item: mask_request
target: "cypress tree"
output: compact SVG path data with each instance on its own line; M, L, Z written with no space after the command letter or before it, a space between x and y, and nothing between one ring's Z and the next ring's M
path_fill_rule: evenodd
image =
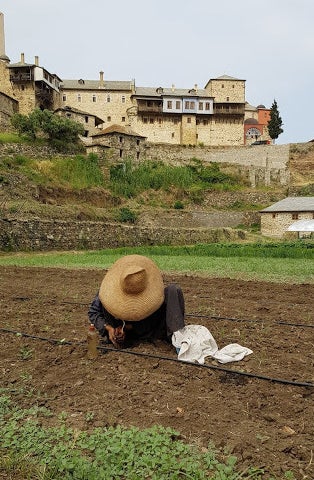
M279 113L277 104L276 100L274 100L270 110L270 119L268 123L268 130L269 134L272 139L273 140L277 139L280 134L284 131L281 127L282 127L283 123Z

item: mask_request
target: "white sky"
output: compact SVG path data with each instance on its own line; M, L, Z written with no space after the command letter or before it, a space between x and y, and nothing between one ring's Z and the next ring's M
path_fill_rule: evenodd
M269 109L275 98L284 124L284 132L277 140L277 144L309 141L314 138L313 117L314 104L314 0L264 0L260 2L249 0L127 0L0 0L0 11L4 13L6 52L12 63L19 61L21 52L25 53L25 61L33 64L35 55L39 55L39 63L51 73L55 73L62 79L83 79L97 80L102 69L107 80L130 80L134 78L137 86L168 87L174 84L179 88L204 87L208 80L225 74L246 80L246 100L253 105L263 104Z

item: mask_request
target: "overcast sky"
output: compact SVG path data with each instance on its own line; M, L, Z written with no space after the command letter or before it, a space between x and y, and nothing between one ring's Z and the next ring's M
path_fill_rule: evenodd
M102 69L107 80L130 80L134 78L137 86L166 87L190 88L197 84L202 89L210 78L216 78L224 74L246 80L246 100L253 105L263 104L269 109L275 98L284 124L284 132L277 140L277 144L309 141L314 138L313 112L314 108L314 0L264 0L260 2L249 0L122 0L0 0L0 11L4 12L6 52L12 63L18 62L23 51L26 63L33 63L35 55L39 55L39 63L51 73L55 73L62 79L83 79L97 80Z

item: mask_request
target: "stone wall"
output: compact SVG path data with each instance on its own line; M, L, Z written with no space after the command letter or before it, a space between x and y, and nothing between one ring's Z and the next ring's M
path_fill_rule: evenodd
M178 164L189 163L193 157L205 162L210 162L225 163L237 166L241 169L241 173L246 174L252 186L261 185L272 185L277 184L284 185L288 185L290 180L289 169L289 145L264 145L249 147L219 148L203 147L184 147L177 145L151 144L147 144L146 158L156 160Z
M287 236L291 236L291 233L287 231L288 227L293 223L299 220L313 220L313 212L300 212L297 219L292 219L292 212L263 212L261 215L261 231L262 235L274 238L282 238Z
M202 228L193 229L157 227L159 228L142 227L119 224L87 221L83 222L74 221L70 222L58 220L53 221L34 219L29 220L11 219L1 219L0 224L0 251L39 251L93 249L112 248L124 246L163 245L179 245L234 240L245 238L245 233L241 230L234 230L227 228L214 229Z
M14 114L18 112L18 102L12 98L1 92L0 93L0 130L2 130L7 131L11 129L11 118Z

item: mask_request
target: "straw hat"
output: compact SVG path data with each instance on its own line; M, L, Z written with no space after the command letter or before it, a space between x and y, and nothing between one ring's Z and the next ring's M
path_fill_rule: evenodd
M164 286L161 272L155 263L147 257L133 254L125 256L116 261L108 271L103 280L100 287L99 296L101 302L111 315L118 319L126 321L138 321L147 317L156 311L160 307L164 300Z

